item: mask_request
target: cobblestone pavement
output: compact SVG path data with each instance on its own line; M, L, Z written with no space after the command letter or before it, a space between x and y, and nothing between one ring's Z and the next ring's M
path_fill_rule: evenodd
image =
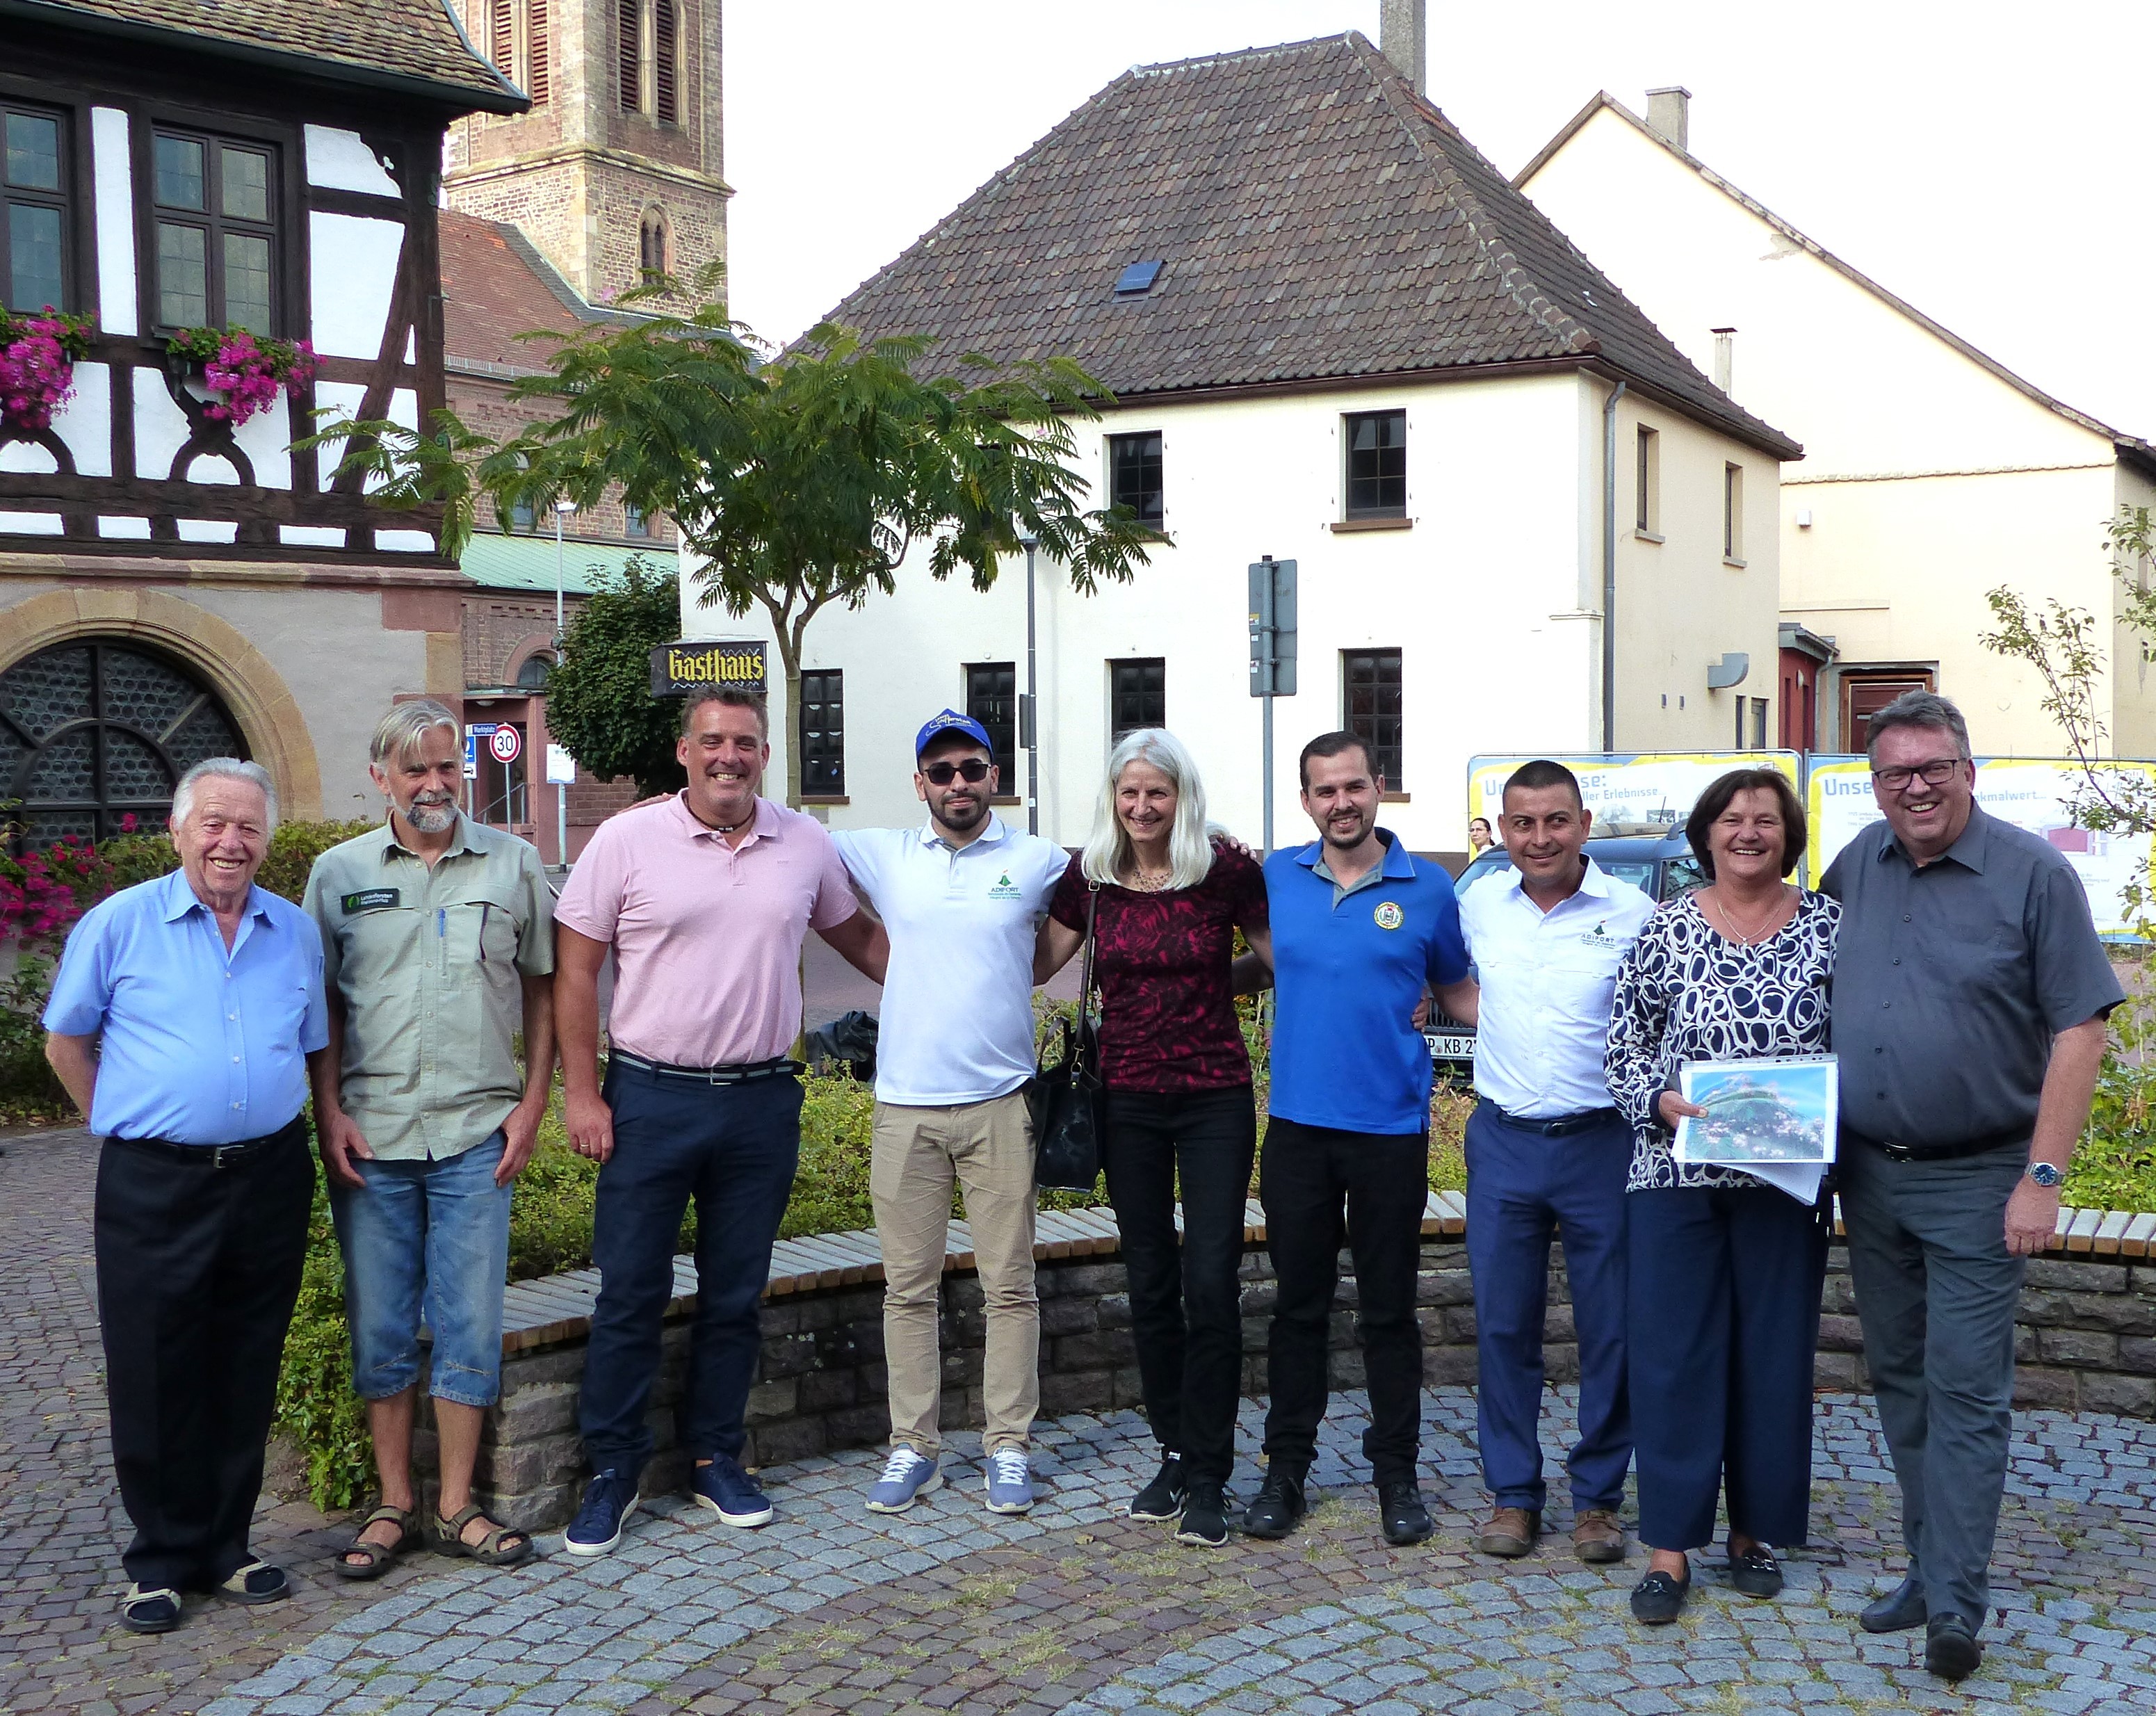
M203 1716L490 1711L718 1716L896 1716L942 1710L1139 1716L1451 1713L1970 1711L2156 1711L2156 1425L2043 1412L2020 1415L1984 1670L1957 1692L1922 1673L1916 1638L1863 1636L1853 1611L1899 1571L1893 1493L1868 1404L1831 1398L1820 1411L1815 1542L1787 1558L1790 1589L1774 1604L1737 1597L1706 1555L1686 1619L1655 1632L1632 1625L1624 1600L1641 1565L1588 1570L1570 1559L1562 1516L1535 1557L1500 1567L1467 1547L1478 1495L1467 1390L1426 1394L1424 1484L1440 1510L1437 1538L1409 1551L1383 1546L1358 1456L1360 1400L1337 1400L1313 1478L1322 1499L1289 1541L1199 1551L1122 1513L1153 1455L1135 1415L1062 1419L1040 1433L1041 1505L1027 1518L997 1518L981 1509L978 1438L957 1437L946 1488L896 1519L867 1515L859 1499L879 1462L865 1450L767 1472L780 1519L764 1532L732 1533L662 1499L613 1556L583 1563L558 1554L511 1573L416 1559L381 1587L339 1587L321 1565L334 1534L288 1508L264 1514L306 1585L300 1600L270 1612L209 1608L169 1637L136 1641L110 1626L116 1517L97 1433L95 1324L80 1302L84 1264L62 1234L66 1141L41 1159L13 1144L0 1166L0 1275L18 1344L3 1362L8 1612L0 1630L0 1710L198 1711ZM1547 1444L1566 1438L1568 1401L1553 1396ZM18 1220L33 1191L49 1197L42 1220ZM1255 1447L1258 1408L1249 1405L1241 1443Z

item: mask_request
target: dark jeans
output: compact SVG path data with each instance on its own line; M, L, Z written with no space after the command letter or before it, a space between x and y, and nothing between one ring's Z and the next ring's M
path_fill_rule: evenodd
M249 1530L260 1487L284 1342L300 1284L316 1175L304 1123L296 1119L268 1143L220 1167L182 1160L109 1138L102 1145L94 1203L94 1238L113 1454L122 1502L136 1530L123 1560L129 1578L146 1587L206 1591L251 1559Z
M743 1417L760 1344L760 1302L768 1280L771 1252L796 1174L803 1086L784 1075L721 1087L634 1069L610 1061L603 1092L613 1112L615 1149L598 1178L593 1255L601 1273L580 1397L580 1429L593 1470L637 1475L655 1444L646 1408L660 1359L664 1311L673 1296L673 1261L680 1225L691 1198L697 1210L696 1302L681 1438L693 1457L738 1457L745 1443Z
M1269 1462L1300 1477L1312 1462L1328 1394L1328 1336L1343 1241L1351 1251L1358 1290L1358 1323L1372 1416L1363 1445L1378 1483L1415 1477L1422 1374L1420 1327L1415 1314L1421 1222L1427 1195L1427 1143L1425 1135L1382 1135L1322 1128L1276 1117L1270 1118L1262 1156L1260 1192L1277 1283L1276 1303L1269 1335L1270 1406L1265 1441Z
M1466 1127L1467 1205L1466 1248L1472 1277L1478 1348L1477 1429L1485 1482L1496 1506L1540 1511L1547 1499L1539 1427L1544 1380L1543 1344L1550 1250L1553 1233L1562 1233L1580 1370L1579 1439L1567 1460L1574 1509L1618 1508L1633 1450L1626 1375L1625 1184L1634 1144L1630 1126L1613 1112L1605 1124L1553 1138L1509 1123L1498 1107L1485 1101L1472 1112Z
M1958 1614L1976 1630L1989 1608L1988 1567L2003 1495L2010 1439L2015 1310L2026 1261L2005 1249L2005 1205L2025 1169L2029 1148L2020 1142L1956 1160L1899 1163L1844 1133L1841 1201L1866 1360L1902 1498L1903 1528L1912 1573L1924 1586L1930 1615Z
M1672 1188L1628 1193L1630 1394L1636 1449L1640 1539L1652 1548L1677 1551L1704 1546L1712 1541L1717 1499L1725 1488L1732 1530L1777 1547L1799 1547L1808 1539L1815 1365L1827 1241L1813 1209L1763 1184L1739 1189Z
M1188 1480L1225 1483L1232 1472L1241 1359L1240 1268L1255 1128L1252 1090L1245 1087L1174 1093L1109 1091L1103 1154L1108 1193L1120 1227L1139 1369L1148 1420L1163 1449L1182 1453ZM1179 1244L1174 1224L1178 1174L1184 1225Z

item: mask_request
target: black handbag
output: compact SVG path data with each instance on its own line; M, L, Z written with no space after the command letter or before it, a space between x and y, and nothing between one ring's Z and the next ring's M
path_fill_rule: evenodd
M1091 884L1080 992L1075 1020L1065 1016L1043 1051L1028 1092L1034 1132L1037 1184L1040 1188L1091 1191L1100 1172L1104 1104L1092 982L1098 884Z

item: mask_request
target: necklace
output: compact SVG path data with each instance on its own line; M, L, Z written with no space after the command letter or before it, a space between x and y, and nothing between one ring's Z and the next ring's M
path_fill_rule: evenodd
M1131 870L1131 879L1124 885L1136 891L1155 893L1167 890L1172 883L1173 874L1172 867L1156 872L1149 872L1134 863Z
M1743 930L1720 897L1718 888L1711 888L1708 891L1717 913L1722 919L1729 933L1729 938L1741 946L1751 946L1763 938L1787 902L1789 890L1785 883L1778 892L1757 925L1749 931Z

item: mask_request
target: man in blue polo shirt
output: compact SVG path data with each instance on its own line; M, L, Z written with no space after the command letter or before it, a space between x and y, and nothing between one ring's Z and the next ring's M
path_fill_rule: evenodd
M1265 866L1277 999L1260 1191L1278 1288L1268 1348L1272 1400L1266 1426L1267 1474L1243 1522L1247 1535L1281 1538L1305 1511L1304 1483L1327 1399L1327 1336L1343 1241L1353 1252L1371 1424L1363 1441L1378 1493L1383 1535L1395 1545L1426 1539L1433 1524L1417 1485L1422 1344L1414 1305L1425 1195L1431 1057L1411 1017L1429 984L1449 1009L1471 1006L1472 988L1451 880L1435 862L1418 862L1375 819L1383 784L1360 737L1340 731L1310 741L1301 755L1301 801L1322 838L1305 848L1274 853Z

